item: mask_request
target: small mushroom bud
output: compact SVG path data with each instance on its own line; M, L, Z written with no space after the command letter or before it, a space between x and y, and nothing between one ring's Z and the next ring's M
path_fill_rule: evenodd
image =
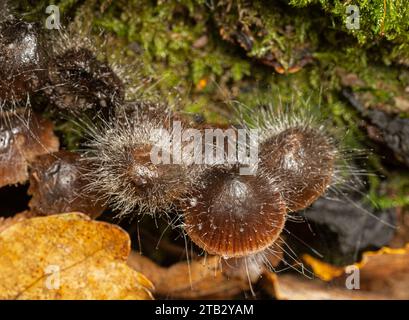
M260 147L260 169L268 176L273 176L282 182L282 194L289 210L294 211L300 210L308 206L324 193L332 182L334 170L334 163L336 156L336 150L331 140L321 131L317 129L305 126L300 126L287 129L269 138L265 139Z
M73 152L63 151L38 156L31 164L30 177L30 186L28 192L32 197L29 203L31 210L38 214L51 214L78 211L89 215L94 218L100 215L104 211L104 206L97 200L95 195L90 192L85 192L84 188L86 181L84 174L87 169L84 162L80 160L80 155Z
M48 56L45 47L45 41L38 25L33 23L29 23L19 20L14 19L4 21L0 23L0 102L12 102L24 99L29 94L41 89L45 84L48 79Z
M124 90L122 82L107 63L99 61L90 49L82 48L72 48L65 51L56 57L51 64L49 69L50 85L45 91L50 100L57 108L71 110L71 111L97 108L111 108L124 100Z
M166 133L162 136L161 132L168 129L170 135L169 119L173 117L166 112L152 116L147 116L146 111L124 112L101 128L95 128L91 130L91 136L87 145L86 159L92 164L87 175L89 180L88 188L97 192L103 200L121 215L143 213L158 213L165 212L176 205L191 189L199 168L193 168L183 161L177 163L173 157L171 149L158 147L155 142L167 144L172 137L166 138Z

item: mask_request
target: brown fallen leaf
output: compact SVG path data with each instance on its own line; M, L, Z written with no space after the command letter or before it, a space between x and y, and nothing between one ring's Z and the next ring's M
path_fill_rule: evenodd
M0 187L12 184L23 183L28 180L28 165L37 155L44 154L58 150L59 146L58 138L54 135L52 123L26 110L16 110L18 111L3 112L0 116Z
M357 265L360 270L360 285L362 290L373 292L378 292L385 295L391 299L409 299L409 243L405 247L396 249L386 247L374 252L365 252L361 262L357 264Z
M240 278L229 278L223 274L220 264L220 257L211 256L206 259L194 260L188 264L184 261L173 265L167 268L159 266L146 257L140 255L139 253L131 252L128 262L135 270L139 270L143 273L151 280L155 287L155 293L162 297L171 298L187 299L210 298L215 299L232 297L240 293L249 289L248 281Z
M101 202L97 200L97 197L85 192L86 181L84 177L86 162L80 160L81 156L73 152L63 151L37 156L31 164L30 177L30 186L27 193L32 196L29 204L30 210L38 214L46 215L58 212L63 213L77 211L86 213L93 218L98 217L103 211L105 207Z
M356 300L379 299L384 299L388 298L379 294L374 294L359 290L349 290L333 284L327 283L318 279L310 279L306 278L301 275L297 275L289 274L278 276L272 273L266 273L263 279L265 289L274 297L281 300Z
M129 267L126 263L130 250L130 240L128 234L117 226L103 222L91 221L86 215L79 213L69 213L45 217L38 217L22 221L11 226L0 233L0 299L151 299L152 284L145 276Z
M352 265L359 270L359 276L360 290L363 292L376 293L385 297L385 299L409 299L409 243L404 248L394 248L384 247L377 251L371 251L363 253L362 260ZM342 267L337 267L329 265L319 260L309 256L304 256L303 260L312 267L315 274L323 280L339 284L344 283L349 274L346 270L348 270L350 266Z
M225 259L218 256L214 256L210 255L204 258L180 262L167 267L160 266L146 257L136 252L132 251L128 260L128 264L148 277L153 283L155 287L155 291L159 296L168 298L191 299L223 299L232 298L246 291L250 290L250 282L254 285L258 282L267 265L258 261L257 263L246 261L242 258ZM275 255L267 255L262 258L265 263L268 259L268 267L275 267L279 265L283 258L283 254L280 248L282 243L280 239L270 250L274 250Z
M398 110L402 112L409 112L409 101L408 97L402 96L396 96L398 97L394 97L394 99L395 105Z

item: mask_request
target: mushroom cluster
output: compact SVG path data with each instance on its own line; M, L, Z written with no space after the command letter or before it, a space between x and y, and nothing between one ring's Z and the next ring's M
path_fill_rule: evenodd
M338 156L336 145L325 130L310 119L294 115L276 114L271 108L261 114L264 121L256 128L259 132L257 168L252 174L242 175L236 163L198 163L183 161L168 163L156 163L152 158L153 138L162 130L172 130L171 123L179 120L183 131L191 126L201 134L212 127L190 122L181 115L170 111L168 107L144 101L125 101L123 82L107 62L101 62L89 48L77 46L48 50L46 37L39 26L11 16L0 24L0 101L3 108L1 120L2 134L0 144L1 159L4 163L12 139L16 145L45 141L36 137L42 130L23 126L15 122L20 119L30 122L37 118L31 115L20 117L22 104L37 96L55 109L81 112L88 110L100 111L108 109L109 118L88 128L90 134L83 153L60 152L54 142L51 155L34 152L41 157L34 161L30 158L30 194L34 196L30 203L33 210L45 215L55 205L58 211L88 211L94 217L102 213L107 206L122 216L148 213L153 214L175 212L184 221L180 225L192 241L206 252L226 258L239 258L256 255L269 249L277 240L283 230L288 212L299 211L310 205L334 183ZM202 142L196 147L203 151L208 147L208 142ZM175 161L175 154L165 154L161 154ZM181 147L187 147L192 141L184 140ZM236 133L239 127L232 125L229 129ZM19 140L23 130L30 130ZM24 108L29 109L30 102Z

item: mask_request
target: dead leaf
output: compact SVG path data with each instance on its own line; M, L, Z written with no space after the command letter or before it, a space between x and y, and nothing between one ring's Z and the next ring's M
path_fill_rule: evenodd
M360 277L361 289L367 291L383 293L391 299L409 299L409 244L406 244L406 246L402 248L390 248L386 247L374 252L365 252L361 262L356 264L360 270Z
M0 233L0 299L152 299L149 291L152 287L151 283L141 274L128 267L126 263L130 250L130 240L128 234L117 226L103 222L91 221L86 215L78 213L70 213L44 217L38 217L22 221L11 226Z
M204 258L188 261L184 261L174 264L169 267L161 267L149 259L136 252L131 252L128 260L128 264L148 277L153 283L155 287L155 291L159 296L168 298L191 299L223 299L232 298L246 291L250 290L250 281L253 285L260 280L260 276L267 266L264 264L253 264L249 266L250 262L246 261L242 258L225 259L218 256L208 256ZM281 244L281 239L271 249L275 251L275 255L267 255L263 258L268 260L269 267L275 267L279 265L283 258L283 254L280 248Z
M4 217L0 217L0 232L1 232L9 227L14 224L27 219L35 216L32 212L28 211L26 211L19 213L14 215L14 216L6 218Z
M302 256L302 260L306 262L305 263L311 267L315 275L319 278L324 281L329 281L337 277L342 275L345 271L345 267L339 267L326 263L307 254L306 254Z
M11 184L24 183L28 178L28 164L38 155L44 154L58 150L59 146L58 138L54 135L52 123L40 117L25 110L19 110L17 111L3 112L0 117L0 187Z
M363 253L362 260L354 265L359 271L360 287L361 291L372 293L376 293L383 296L388 299L409 299L409 243L404 248L394 248L384 247L377 251L371 251ZM334 267L312 257L307 256L303 256L303 260L312 267L315 274L320 278L326 281L332 281L335 283L345 283L345 279L350 275L346 271L349 266L343 267Z
M224 275L220 267L220 257L211 256L206 259L196 260L191 261L190 264L183 262L177 263L167 268L159 266L147 258L135 252L131 252L128 262L135 270L139 270L147 276L151 280L155 287L155 293L163 297L170 298L188 299L209 298L223 298L232 297L250 288L247 280L236 278L229 278Z
M395 105L398 110L402 112L408 112L409 110L409 101L407 97L401 96L396 96L398 97L394 97L394 99Z
M349 290L336 285L324 282L318 279L309 279L301 275L285 274L287 275L278 276L272 273L269 273L264 275L264 285L275 298L282 300L356 300L379 299L386 299L387 297L358 290Z

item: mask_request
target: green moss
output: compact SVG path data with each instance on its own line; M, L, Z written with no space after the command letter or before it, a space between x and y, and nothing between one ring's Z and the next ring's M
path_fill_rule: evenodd
M367 43L379 39L383 37L387 40L397 43L407 43L409 39L408 31L409 29L409 11L406 0L365 0L347 1L337 0L333 1L325 0L290 0L289 3L295 7L305 7L314 4L318 4L328 13L334 17L334 27L354 35L360 43ZM360 28L356 30L347 30L345 21L348 15L346 8L350 5L355 5L359 8Z
M375 206L382 209L409 206L409 173L392 173L388 175L388 181L382 183L379 176L370 176L369 178L371 187L369 191L367 200Z

